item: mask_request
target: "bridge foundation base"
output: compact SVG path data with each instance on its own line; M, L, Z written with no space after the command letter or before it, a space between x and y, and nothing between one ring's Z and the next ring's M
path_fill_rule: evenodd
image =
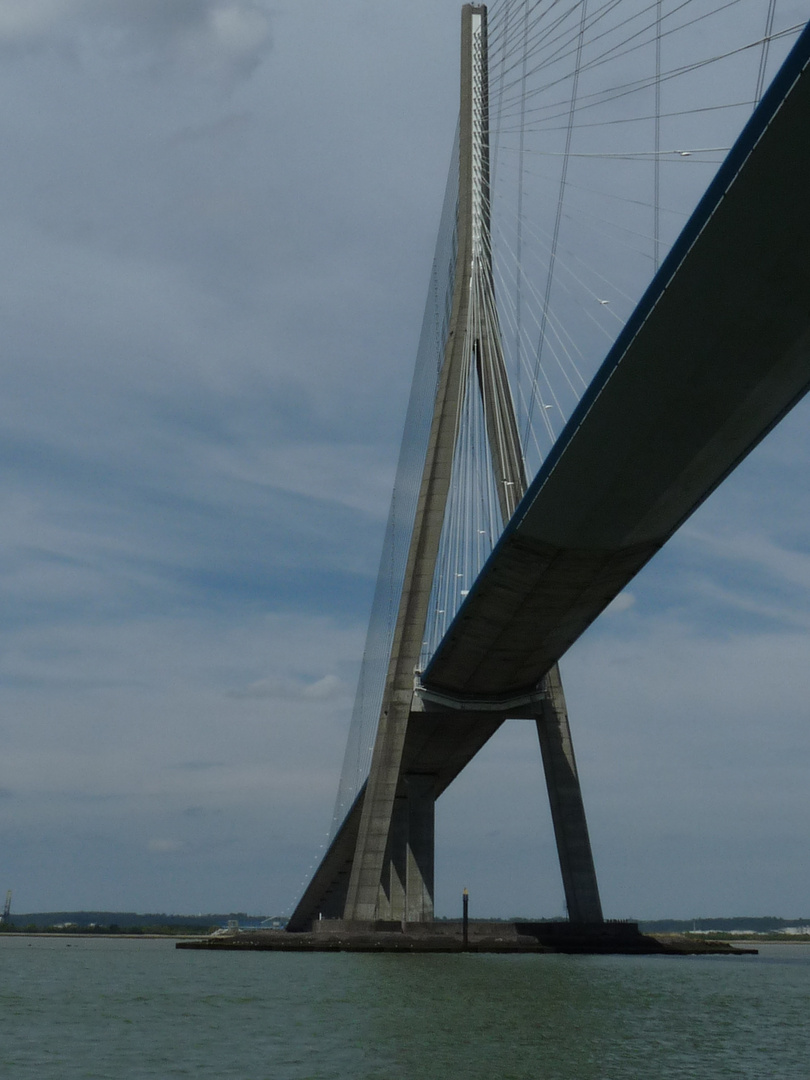
M386 920L372 922L324 919L315 923L312 933L277 931L242 932L179 943L176 947L215 951L223 950L238 951L264 950L268 951L442 953L472 952L477 953L658 954L722 953L756 952L756 949L737 949L724 942L688 939L684 936L654 936L641 933L636 923L625 922L583 923L560 922L518 923L470 920L469 939L465 946L461 920L426 924L400 924Z

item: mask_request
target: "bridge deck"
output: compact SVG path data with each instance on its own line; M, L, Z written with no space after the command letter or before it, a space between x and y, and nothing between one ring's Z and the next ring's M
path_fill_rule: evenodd
M773 86L736 144L525 497L422 677L425 686L448 693L495 697L533 687L668 538L809 388L810 376L810 76L807 72L810 32L805 30Z

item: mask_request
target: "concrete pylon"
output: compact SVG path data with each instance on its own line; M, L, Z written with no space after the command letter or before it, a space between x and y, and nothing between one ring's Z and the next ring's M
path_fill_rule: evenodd
M485 48L485 9L465 4L462 15L461 111L459 139L459 205L457 223L457 259L449 334L435 404L385 688L346 901L345 919L355 921L371 921L390 911L386 898L386 877L390 883L390 864L403 865L402 851L392 851L394 806L398 795L403 798L402 754L413 700L414 676L421 650L452 471L456 437L456 418L464 387L466 353L469 347L465 331L471 304L474 229L473 214L473 107L478 94L474 81L474 49ZM432 904L414 911L404 910L404 921L425 921L432 918ZM396 840L401 844L406 831L397 827ZM424 865L424 858L414 859L414 865Z
M486 6L467 4L462 11L461 96L456 270L448 337L437 393L371 766L363 800L343 914L345 920L359 924L388 919L408 924L433 920L434 804L443 787L439 775L409 773L404 752L409 735L427 708L414 679L423 642L455 452L458 413L472 357L476 367L503 524L509 520L525 490L526 478L514 409L505 368L495 303L490 244ZM494 731L507 717L523 716L537 721L570 919L598 923L602 916L559 673L555 665L531 699L515 709L515 703L431 702L428 707L434 714L445 709L455 723Z
M588 923L603 922L603 916L579 779L573 750L567 710L559 668L556 663L541 683L540 707L536 720L563 883L568 917L573 922Z

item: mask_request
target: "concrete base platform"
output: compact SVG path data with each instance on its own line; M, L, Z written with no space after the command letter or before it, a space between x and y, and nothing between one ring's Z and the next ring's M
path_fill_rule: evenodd
M723 942L697 940L681 935L645 935L631 922L576 923L564 922L516 922L470 921L465 944L461 920L417 924L348 922L341 920L323 920L309 933L289 933L285 931L250 931L177 942L176 948L217 951L390 952L419 953L537 953L671 955L756 953L757 949L740 949Z

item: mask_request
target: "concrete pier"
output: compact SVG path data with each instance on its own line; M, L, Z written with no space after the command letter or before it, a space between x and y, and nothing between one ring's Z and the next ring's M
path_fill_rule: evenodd
M469 920L468 940L465 944L462 920L403 925L386 919L363 922L325 919L315 923L311 933L287 933L283 931L255 931L177 942L177 948L211 951L358 952L431 953L489 953L667 955L718 954L730 955L756 953L757 949L733 947L724 942L689 939L682 935L656 936L640 933L637 923L625 922L576 923L563 921L533 922L509 922Z

